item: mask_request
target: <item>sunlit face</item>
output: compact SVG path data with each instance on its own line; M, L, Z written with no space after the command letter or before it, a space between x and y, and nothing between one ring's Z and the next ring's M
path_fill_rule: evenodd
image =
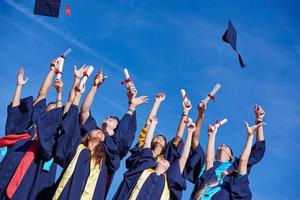
M88 139L90 141L92 140L102 142L105 140L105 136L102 130L100 129L96 129L92 130L89 134Z
M158 160L156 163L157 165L157 169L159 169L164 173L167 171L170 166L170 165L169 161L165 159L160 159L162 160Z
M49 103L47 107L47 111L49 111L56 108L56 104L54 103Z
M229 160L228 161L232 159L233 155L232 156L231 150L229 146L225 144L220 145L217 149L217 158L218 160L221 156L222 155L225 160Z
M161 147L163 150L166 144L164 137L160 136L157 136L153 138L152 143L152 145L153 143L155 147L157 145L161 146Z
M116 127L117 129L118 124L118 120L116 118L109 116L103 121L103 125L108 127L114 130ZM114 134L115 133L108 133L110 136Z

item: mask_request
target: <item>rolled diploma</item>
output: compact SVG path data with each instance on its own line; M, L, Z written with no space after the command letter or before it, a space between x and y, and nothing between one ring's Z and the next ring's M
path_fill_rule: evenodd
M123 72L125 77L125 80L130 80L130 78L127 68L124 68ZM127 85L129 86L133 83L130 82L128 82Z
M210 96L211 96L215 96L215 95L217 92L221 87L222 86L218 83L217 83L209 94L209 95L211 95L206 97L205 98L203 101L206 105L208 103L210 99Z
M56 78L58 79L62 79L61 78L62 73L61 75L63 68L64 63L64 59L62 56L58 58L58 63L57 68L60 73L58 73Z
M127 69L125 67L123 71L125 77L125 81L126 80L130 79L130 77Z
M91 65L87 71L87 76L84 76L82 80L81 81L79 88L81 90L82 90L84 83L85 85L87 81L89 76L91 75L94 69L93 65L92 67Z
M71 54L72 49L70 48L69 48L62 54L62 58L63 56L65 58L70 52Z
M224 124L228 121L227 118L222 119L224 120L219 121L219 123L213 124L215 125L211 128L214 130L216 128L218 128Z
M188 102L187 101L186 91L183 89L181 89L181 93L184 103Z

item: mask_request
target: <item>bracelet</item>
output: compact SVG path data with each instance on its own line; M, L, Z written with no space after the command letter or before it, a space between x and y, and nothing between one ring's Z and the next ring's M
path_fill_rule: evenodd
M185 113L182 113L181 117L182 116L189 116Z
M58 98L57 102L61 101L63 100L59 100Z
M261 121L263 120L259 119L257 121L256 119L256 124L259 124L263 122Z

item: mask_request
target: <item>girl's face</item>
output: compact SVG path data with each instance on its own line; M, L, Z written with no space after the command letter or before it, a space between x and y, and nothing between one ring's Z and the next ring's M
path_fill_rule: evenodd
M99 140L99 142L103 142L105 140L105 136L102 130L100 129L96 129L92 130L89 134L88 139L91 140Z
M157 137L153 138L152 143L155 145L160 145L163 150L165 146L166 145L165 140L162 136L155 136Z
M217 159L221 157L222 154L223 158L228 161L232 159L233 155L232 156L231 150L229 146L225 144L220 145L217 149Z

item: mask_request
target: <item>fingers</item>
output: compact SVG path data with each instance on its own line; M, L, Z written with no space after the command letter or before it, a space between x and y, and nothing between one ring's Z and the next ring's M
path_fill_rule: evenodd
M26 84L29 79L29 77L26 77L25 81L24 79L24 84Z
M246 128L249 129L249 125L248 122L245 121Z
M144 104L148 102L148 96L142 96L138 97L138 99L140 104Z

